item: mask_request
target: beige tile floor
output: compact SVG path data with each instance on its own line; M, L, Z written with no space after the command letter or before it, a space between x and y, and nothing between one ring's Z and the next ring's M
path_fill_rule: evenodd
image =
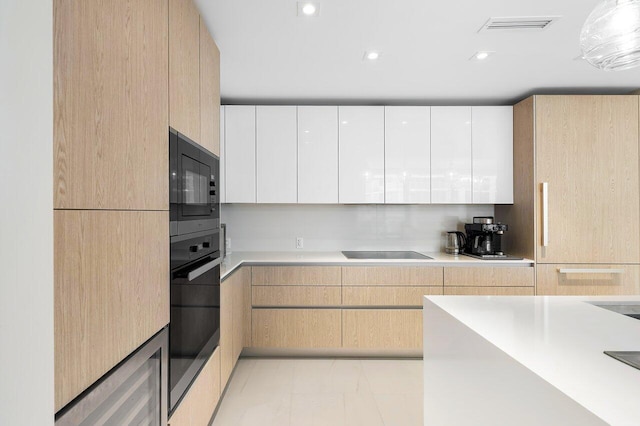
M423 425L423 372L421 360L370 360L348 359L268 359L246 358L239 361L212 426L404 426Z

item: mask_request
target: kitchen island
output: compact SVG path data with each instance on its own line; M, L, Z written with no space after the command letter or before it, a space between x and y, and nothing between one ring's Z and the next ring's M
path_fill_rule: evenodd
M492 425L503 424L534 425L597 425L601 424L624 425L640 425L640 371L606 355L602 351L640 351L640 321L617 312L640 304L640 297L524 296L520 297L472 296L424 296L424 344L425 424L457 424ZM611 305L606 310L602 305Z

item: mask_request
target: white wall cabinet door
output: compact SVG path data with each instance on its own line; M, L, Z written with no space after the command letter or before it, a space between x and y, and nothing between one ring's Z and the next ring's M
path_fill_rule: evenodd
M298 106L298 203L319 203L338 204L338 106Z
M430 164L430 107L416 106L385 107L385 203L389 204L398 203L422 204L430 203L430 181L431 177Z
M297 203L297 121L296 106L256 106L257 187L257 203Z
M384 203L384 106L339 106L339 203Z
M431 203L446 204L453 203L468 204L472 203L472 190L471 119L471 107L431 107Z
M225 106L221 105L220 108L220 172L220 176L218 184L218 190L220 203L226 203L226 187L225 164L226 160L225 149Z
M256 149L255 106L226 105L225 110L225 146L226 162L225 166L226 179L226 203L256 203Z
M482 107L472 107L472 142L473 204L513 204L513 106L484 106Z

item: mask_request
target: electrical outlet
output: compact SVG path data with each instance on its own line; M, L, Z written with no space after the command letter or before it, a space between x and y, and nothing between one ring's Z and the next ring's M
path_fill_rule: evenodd
M297 237L296 240L296 248L299 249L303 249L304 244L303 237Z
M227 238L226 241L226 248L228 252L231 248L231 238Z

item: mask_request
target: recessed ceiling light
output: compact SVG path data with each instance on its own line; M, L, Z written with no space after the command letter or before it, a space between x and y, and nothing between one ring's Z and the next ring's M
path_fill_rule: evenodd
M376 51L366 51L364 55L364 59L366 59L372 61L379 59L380 55L380 53Z
M297 2L298 10L298 16L307 17L316 17L319 15L320 5L319 3L311 2Z
M477 61L482 61L486 60L489 56L493 55L496 52L488 51L477 51L470 59L470 60Z

